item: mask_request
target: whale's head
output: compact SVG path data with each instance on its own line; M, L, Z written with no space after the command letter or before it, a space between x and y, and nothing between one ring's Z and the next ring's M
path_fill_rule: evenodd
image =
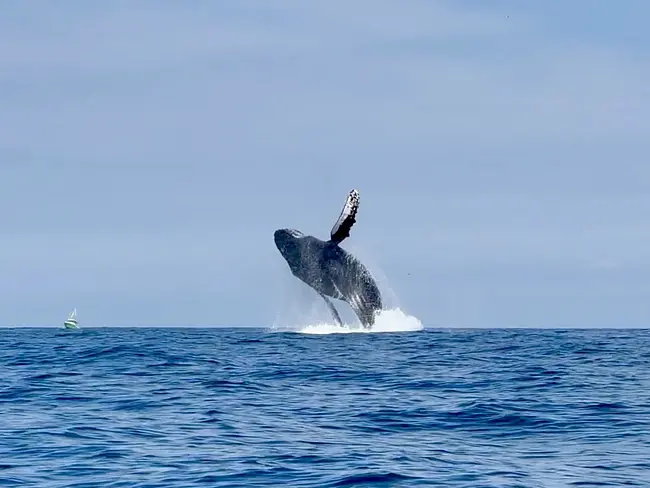
M298 262L300 259L301 250L299 240L305 235L301 232L294 229L277 229L274 234L274 239L276 246L287 262L291 263Z

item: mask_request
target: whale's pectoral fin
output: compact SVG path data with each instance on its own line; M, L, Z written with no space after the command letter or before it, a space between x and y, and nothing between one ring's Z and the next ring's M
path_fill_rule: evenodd
M326 303L336 323L339 327L342 327L343 325L342 321L338 312L334 306L334 305L328 297L324 295L319 293Z
M338 219L331 230L331 242L340 243L350 235L350 230L356 221L356 216L359 205L359 192L353 188L350 192Z

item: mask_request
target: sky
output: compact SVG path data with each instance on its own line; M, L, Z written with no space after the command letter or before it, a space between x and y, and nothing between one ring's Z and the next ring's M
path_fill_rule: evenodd
M47 3L3 2L0 7L0 226L0 325L58 326L75 306L82 326L268 326L289 303L299 308L319 299L294 278L273 243L273 230L289 226L326 239L350 188L357 188L362 196L358 219L344 247L359 257L378 277L390 301L432 327L650 327L650 33L647 28L650 3L643 1L455 1L410 0L181 2L168 0L93 2L65 0Z

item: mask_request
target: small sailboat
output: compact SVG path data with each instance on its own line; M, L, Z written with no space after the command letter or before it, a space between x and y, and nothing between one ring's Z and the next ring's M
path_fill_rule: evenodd
M70 314L67 320L63 324L65 329L77 329L79 328L78 323L76 317L77 313L75 308Z

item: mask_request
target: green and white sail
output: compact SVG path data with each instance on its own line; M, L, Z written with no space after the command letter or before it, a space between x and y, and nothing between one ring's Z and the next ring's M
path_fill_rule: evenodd
M79 328L78 323L76 317L77 313L75 308L70 314L68 318L64 323L64 328L69 329L75 329Z

